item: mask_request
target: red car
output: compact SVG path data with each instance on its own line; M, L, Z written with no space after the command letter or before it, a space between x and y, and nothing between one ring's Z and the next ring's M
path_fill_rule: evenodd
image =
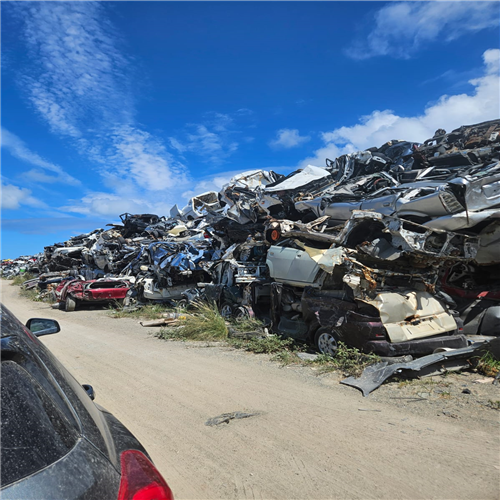
M66 311L74 311L77 306L81 304L91 304L104 305L115 304L122 305L127 294L130 288L130 282L123 280L102 278L97 280L90 280L86 281L78 279L63 281L56 290L56 298L59 302L60 308L64 305Z

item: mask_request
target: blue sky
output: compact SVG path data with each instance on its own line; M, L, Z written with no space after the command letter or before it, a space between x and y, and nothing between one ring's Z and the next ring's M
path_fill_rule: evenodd
M449 131L457 126L499 118L500 3L488 2L157 2L2 2L2 259L40 252L45 246L114 222L122 212L167 214L174 203L183 206L191 195L219 188L237 172L258 168L287 173L308 163L323 167L325 160L347 152L380 145L390 139L425 140L439 127Z

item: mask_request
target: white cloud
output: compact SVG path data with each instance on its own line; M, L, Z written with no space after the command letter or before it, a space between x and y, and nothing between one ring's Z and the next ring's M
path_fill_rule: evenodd
M408 59L419 49L436 40L450 42L462 36L486 29L498 27L498 21L500 14L500 6L498 2L469 1L448 2L444 1L421 1L419 2L392 2L387 4L375 13L373 22L374 26L366 38L355 40L346 51L347 55L355 59L361 60L376 56L392 56L397 58Z
M32 169L22 173L22 177L24 181L29 181L37 183L53 184L59 182L60 182L58 177L50 175L47 175L44 171L36 169Z
M23 87L35 110L54 132L71 140L79 152L97 164L98 171L110 189L109 202L114 204L122 186L127 185L136 197L150 198L162 191L161 199L176 200L178 191L186 188L189 176L184 166L174 160L159 137L149 133L135 121L133 68L124 53L119 35L107 19L105 3L99 2L32 2L16 4L24 24L23 33L31 63L22 80ZM86 208L88 200L82 199L80 205ZM117 182L110 183L111 178Z
M81 184L80 181L69 175L59 166L47 161L37 154L27 148L24 142L14 134L3 128L1 130L2 135L1 139L2 147L9 151L11 155L21 160L49 171L54 172L56 176L50 176L40 173L39 182L60 182L76 186Z
M162 191L183 186L188 182L187 177L182 170L182 166L176 166L172 158L161 141L146 132L130 126L123 126L115 129L112 139L115 155L107 155L107 160L114 164L113 172L123 178L132 179L138 187L147 191Z
M14 210L18 209L22 206L27 206L35 208L47 208L46 204L32 196L32 191L26 188L20 188L14 185L8 184L2 184L2 188L1 197L2 197L1 204L2 209L10 209Z
M59 210L74 213L91 216L110 217L116 219L119 214L126 213L153 213L161 216L169 213L172 203L166 201L160 196L155 198L142 196L140 193L127 193L127 196L123 196L102 192L93 192L88 194L80 200L74 200L68 205L59 207ZM181 199L179 194L179 200Z
M484 68L484 75L469 82L474 88L472 94L444 95L435 103L428 106L421 115L410 117L404 117L397 115L393 110L374 111L370 114L361 118L358 124L351 126L346 126L321 134L325 145L314 152L313 156L302 161L299 165L304 166L310 163L323 166L326 158L334 159L342 154L365 149L374 146L378 147L391 139L403 139L411 141L421 142L433 136L435 131L439 128L444 128L448 132L460 126L499 118L500 106L499 69L500 49L490 49L483 54Z
M231 171L218 174L214 176L204 178L199 180L192 189L183 193L182 195L186 200L192 197L200 194L205 192L212 191L219 192L223 186L229 182L231 178L236 175L241 173L241 169L236 171Z
M171 147L181 154L188 152L194 153L200 156L206 161L216 164L220 164L238 149L239 144L233 137L238 133L235 129L235 120L231 114L213 113L207 113L202 123L192 123L186 125L186 129L182 135L182 138L170 137L169 139ZM251 116L252 112L246 109L241 109L236 111L233 115L237 117ZM244 138L243 141L248 143L248 138Z
M110 220L95 219L72 217L42 217L40 218L6 219L2 220L2 231L11 231L23 234L52 234L64 231L74 235L92 231L100 226L103 227Z
M298 129L280 129L276 135L276 139L269 142L269 144L272 148L279 149L287 149L297 147L301 145L310 140L310 136L300 136Z

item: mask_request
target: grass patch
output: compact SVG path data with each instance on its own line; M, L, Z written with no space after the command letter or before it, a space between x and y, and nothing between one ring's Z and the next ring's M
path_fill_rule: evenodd
M160 319L164 313L176 311L171 307L167 306L163 304L149 304L151 305L146 305L137 309L129 310L121 308L117 309L110 307L110 316L114 318L123 318L144 319L149 320Z
M348 347L344 342L339 342L337 353L334 358L324 354L320 354L315 360L307 362L311 364L320 366L320 373L325 373L338 370L349 376L359 376L368 365L381 361L379 357L373 354L364 354L356 348Z
M193 313L186 316L186 318L179 321L179 326L171 328L162 328L157 336L164 339L174 339L197 340L209 341L212 340L223 340L227 339L228 331L226 323L224 319L220 314L216 304L200 303L195 306Z
M13 278L12 281L11 285L15 285L19 286L23 284L24 282L35 278L36 276L33 275L29 273L24 273L19 275L18 275Z
M302 360L298 357L296 353L286 350L284 350L279 352L272 357L272 361L276 361L282 364L283 365L287 365L301 363Z
M486 352L482 357L476 358L477 364L476 369L477 367L478 372L490 377L495 377L499 373L500 369L500 361L493 356L491 352Z
M197 340L208 341L227 340L228 344L236 349L240 349L257 354L270 354L274 355L270 360L279 362L284 365L295 363L307 365L319 365L322 372L341 370L347 375L359 376L366 366L381 361L378 356L371 354L365 354L354 348L350 348L341 342L335 358L322 354L312 361L303 361L297 355L298 347L292 338L283 338L277 335L268 335L264 337L234 337L228 338L228 327L242 333L260 331L264 331L264 326L262 322L256 319L245 319L228 323L221 316L215 304L202 303L197 305L193 313L188 315L186 319L180 320L179 326L162 328L154 334L158 338L164 340Z
M412 385L413 381L413 379L405 379L395 378L394 381L396 381L398 384L398 388L402 389L403 388Z
M256 337L248 339L238 338L233 338L229 339L229 344L234 348L241 349L258 354L274 354L270 361L276 361L283 365L297 364L302 362L296 353L297 347L293 339L286 339L282 338L277 335L269 335L263 338ZM249 331L256 331L255 326ZM262 323L259 328L263 328Z
M31 290L20 289L19 295L23 297L36 302L41 302L42 300L37 289L29 289Z
M500 401L498 400L489 400L488 402L488 406L494 409L499 410L500 410Z
M295 347L293 339L284 339L276 335L270 335L264 338L238 339L239 338L231 339L229 342L234 348L241 349L259 354L263 353L268 354L276 354L285 351L291 351L295 350Z
M236 330L243 333L248 332L259 331L263 331L264 325L262 321L256 318L242 318L244 319L234 320L231 322L231 326Z
M451 397L451 393L446 391L445 391L441 393L440 392L439 397L442 399L450 399Z
M154 336L162 340L187 340L183 335L182 328L166 328L162 327L160 330L154 333Z
M434 388L439 385L439 387L447 387L451 384L448 383L444 384L432 379L430 376L429 378L419 379L415 379L415 384L428 391L428 392L432 392Z

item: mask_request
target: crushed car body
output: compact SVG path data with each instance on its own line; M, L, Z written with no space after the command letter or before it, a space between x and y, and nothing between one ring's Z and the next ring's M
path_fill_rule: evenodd
M41 298L56 300L70 310L83 303L123 303L137 306L159 302L176 306L207 300L215 302L225 318L258 317L274 333L310 343L322 352L334 355L339 342L386 356L410 354L418 356L432 353L435 348L463 348L468 344L465 335L499 335L500 308L497 293L500 283L500 119L446 131L441 129L422 143L411 140L391 140L382 145L324 160L324 166L307 165L286 175L258 168L234 176L219 190L192 195L182 209L175 205L167 215L123 213L118 222L46 247L41 254L2 261L2 275L9 277L31 272L39 277L27 281L26 286L38 290ZM98 298L99 287L106 282L112 296Z
M130 282L118 279L108 279L91 280L87 281L79 279L70 279L62 282L55 291L56 298L60 307L63 306L66 311L74 311L76 307L86 304L101 305L106 305L115 303L123 305L123 303L130 287Z
M355 211L349 221L341 228L336 227L328 231L328 219L324 217L308 224L271 220L269 226L274 229L276 239L283 238L282 242L270 247L266 258L271 278L278 284L273 289L273 314L278 333L312 342L322 352L334 355L340 341L366 351L383 355L428 354L438 347L463 348L467 341L461 333L461 322L442 298L435 293L440 268L452 262L468 262L476 256L479 244L478 238L441 231L430 231L422 226L378 213Z

